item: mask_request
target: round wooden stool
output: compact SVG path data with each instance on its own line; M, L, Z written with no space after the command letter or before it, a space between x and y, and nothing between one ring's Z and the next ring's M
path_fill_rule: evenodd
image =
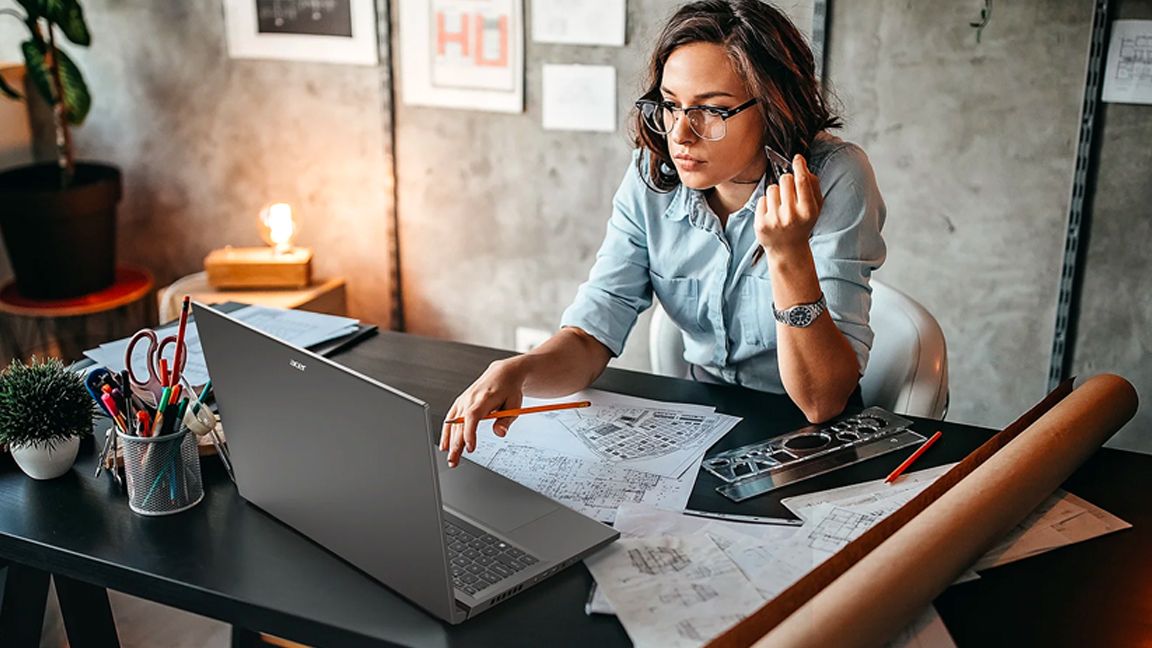
M13 281L0 288L0 366L6 366L14 358L26 360L33 355L40 357L58 357L68 362L80 359L84 351L105 342L129 336L139 329L156 323L154 280L147 271L120 266L117 270L116 282L105 290L73 298L54 300L31 300L19 294Z

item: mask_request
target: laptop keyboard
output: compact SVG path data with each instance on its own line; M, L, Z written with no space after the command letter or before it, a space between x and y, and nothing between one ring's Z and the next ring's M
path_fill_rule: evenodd
M444 526L454 587L473 595L539 562L537 558L491 535L460 521L452 522L445 520Z

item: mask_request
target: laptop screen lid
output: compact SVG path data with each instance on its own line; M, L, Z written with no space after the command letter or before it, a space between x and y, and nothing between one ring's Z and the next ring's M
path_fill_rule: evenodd
M241 496L324 546L430 612L445 619L453 619L455 604L449 577L442 525L442 507L425 403L306 350L290 345L202 304L193 303L194 316L213 384Z

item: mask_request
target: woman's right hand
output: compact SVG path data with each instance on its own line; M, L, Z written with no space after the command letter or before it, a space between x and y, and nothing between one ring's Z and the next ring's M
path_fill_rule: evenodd
M525 356L518 356L491 363L485 372L467 389L456 398L445 420L464 418L463 424L443 424L439 447L441 451L448 452L448 463L451 468L456 466L464 449L470 452L475 450L477 439L476 433L480 418L496 410L520 408L523 400L523 386L527 373ZM506 435L509 427L516 417L506 417L493 421L493 432L501 438Z

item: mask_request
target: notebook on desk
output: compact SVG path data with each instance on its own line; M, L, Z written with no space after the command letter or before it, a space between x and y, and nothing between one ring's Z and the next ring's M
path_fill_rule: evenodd
M434 432L425 402L310 352L290 345L210 307L192 304L230 448L239 495L361 569L433 615L454 624L466 620L572 564L618 537L616 531L487 469L466 461L450 470L434 446Z
M351 331L334 337L329 337L313 344L304 347L323 356L329 357L353 346L359 342L377 333L378 326L356 321ZM231 301L212 305L213 308L225 313L233 313L252 305L244 303ZM72 364L73 369L78 372L85 372L99 363L89 356ZM157 331L175 327L176 321L171 321L156 327Z

